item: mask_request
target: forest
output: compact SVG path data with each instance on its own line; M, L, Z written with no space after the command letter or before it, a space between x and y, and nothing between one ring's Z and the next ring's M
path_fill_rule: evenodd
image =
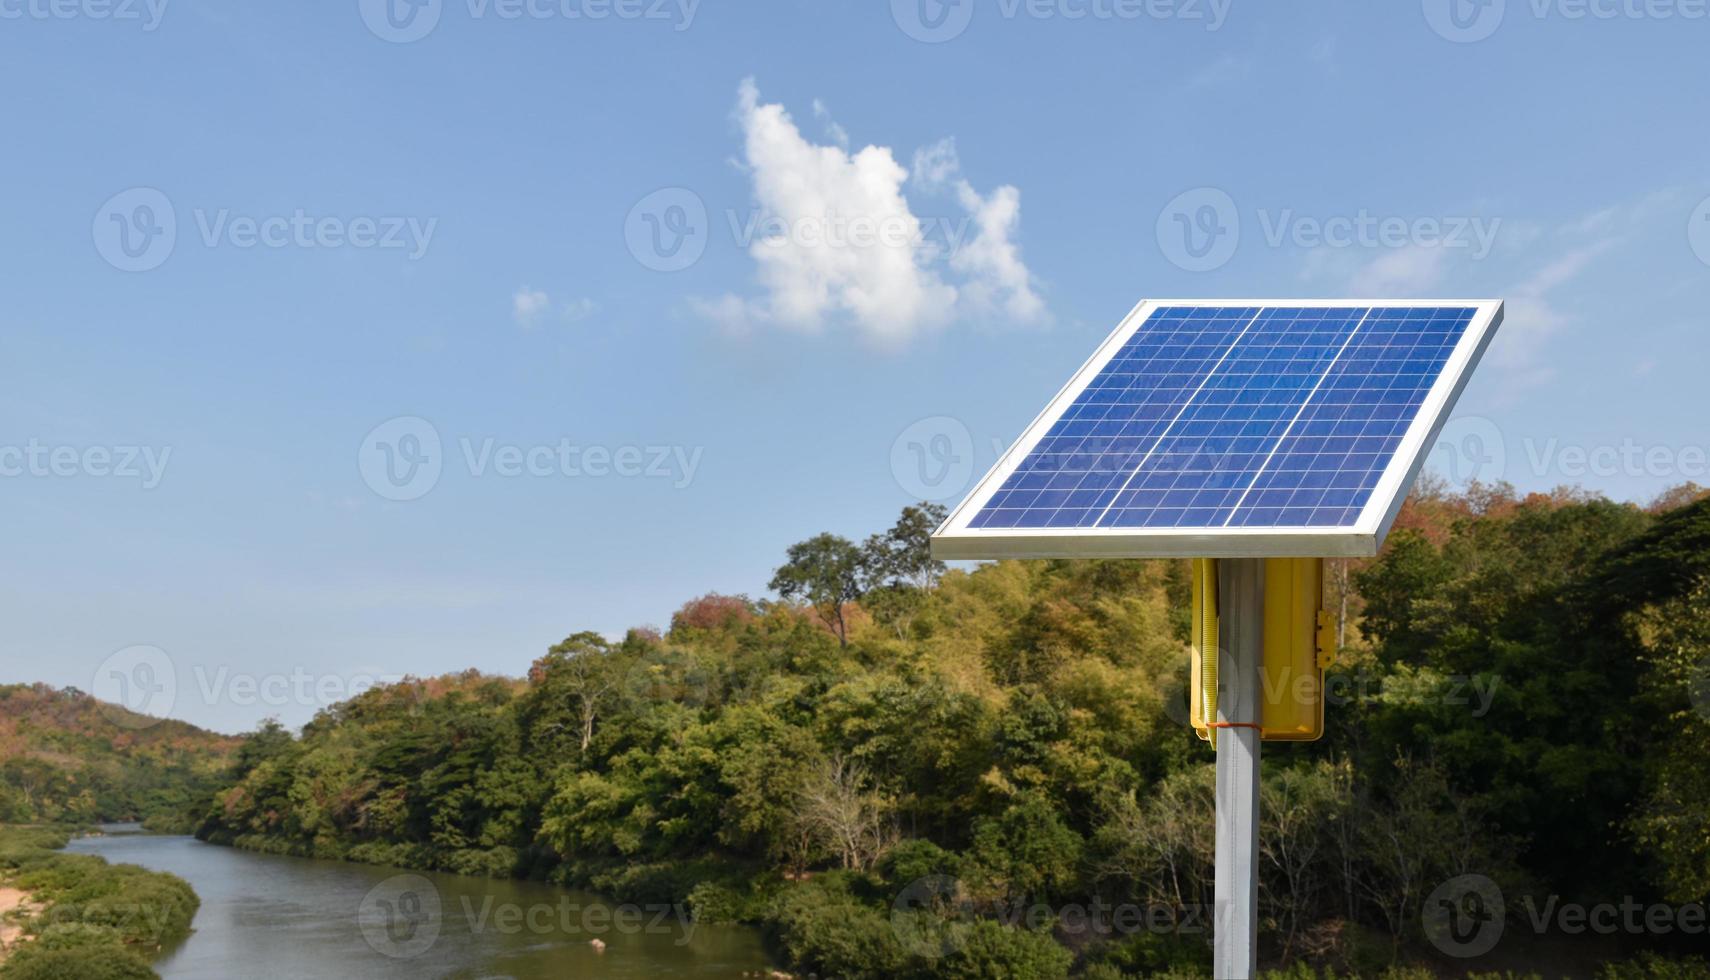
M1186 725L1188 578L1184 562L1036 560L946 570L925 549L939 510L922 505L860 543L827 533L789 548L771 584L775 600L710 594L685 603L664 629L635 628L619 641L577 631L548 649L521 680L470 672L379 687L323 711L298 734L269 722L234 747L221 784L200 797L191 815L203 840L264 851L559 882L635 902L688 902L698 919L759 924L791 970L833 977L1201 977L1210 967L1213 753ZM1569 490L1524 496L1503 485L1451 491L1429 482L1411 498L1378 559L1327 565L1327 604L1341 619L1342 650L1330 676L1327 735L1321 742L1264 748L1261 893L1263 963L1285 976L1585 975L1705 978L1703 918L1710 868L1710 498L1687 485L1644 507ZM1422 928L1439 886L1472 874L1501 889L1508 926L1494 949L1464 958ZM1625 902L1663 908L1700 928L1572 929L1560 908Z
M138 821L154 830L189 832L188 814L194 804L221 785L239 738L209 732L180 721L138 715L75 689L16 684L0 686L0 823L60 823L74 825L113 821Z

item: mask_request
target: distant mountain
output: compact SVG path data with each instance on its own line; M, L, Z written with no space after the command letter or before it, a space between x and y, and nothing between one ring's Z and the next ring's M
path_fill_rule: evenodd
M74 688L57 689L43 684L0 685L0 822L103 821L142 820L159 829L183 828L185 809L217 785L242 739L207 731L181 721L150 718L100 700Z

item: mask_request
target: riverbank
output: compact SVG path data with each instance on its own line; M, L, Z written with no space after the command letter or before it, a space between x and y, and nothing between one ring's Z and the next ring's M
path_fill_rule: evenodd
M0 881L0 966L3 966L15 946L28 938L23 926L23 921L37 913L39 909L35 904L31 893Z
M71 834L63 828L0 826L0 905L6 918L5 957L0 962L0 978L7 980L51 980L98 977L127 980L155 977L149 962L168 944L187 935L200 900L189 885L176 876L131 865L112 864L95 855L63 853Z

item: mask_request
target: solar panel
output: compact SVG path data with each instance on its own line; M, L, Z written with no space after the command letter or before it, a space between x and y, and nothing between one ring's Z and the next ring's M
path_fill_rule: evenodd
M934 552L942 557L1036 557L1092 555L1321 556L1374 554L1443 420L1503 315L1500 301L1146 301L1133 311L934 536Z

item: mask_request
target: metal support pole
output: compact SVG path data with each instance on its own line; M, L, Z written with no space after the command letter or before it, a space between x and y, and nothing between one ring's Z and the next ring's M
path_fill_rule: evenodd
M1260 730L1250 727L1216 728L1216 820L1214 976L1217 980L1250 980L1256 969ZM1220 560L1218 722L1256 724L1260 722L1260 666L1263 638L1265 560L1261 559L1228 559Z

